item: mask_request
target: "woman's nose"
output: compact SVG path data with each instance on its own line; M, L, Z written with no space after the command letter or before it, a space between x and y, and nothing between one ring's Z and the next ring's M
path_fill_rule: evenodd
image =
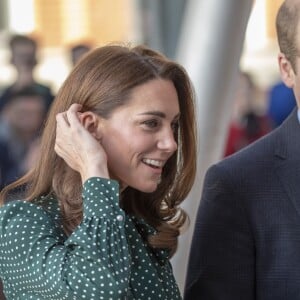
M158 148L167 152L175 152L177 149L177 143L175 139L173 131L171 127L170 129L166 129L160 137L159 141L158 142Z

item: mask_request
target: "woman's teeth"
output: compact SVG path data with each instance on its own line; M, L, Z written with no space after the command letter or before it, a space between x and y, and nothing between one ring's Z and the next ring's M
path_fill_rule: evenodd
M165 162L151 159L143 159L142 161L146 164L152 167L160 168L163 167L164 163Z

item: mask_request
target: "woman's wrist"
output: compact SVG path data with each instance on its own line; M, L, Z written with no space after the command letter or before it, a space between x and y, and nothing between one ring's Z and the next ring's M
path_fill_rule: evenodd
M81 172L81 178L83 184L87 179L88 179L92 177L99 177L107 179L110 179L109 173L107 169L92 168L87 170L86 170L83 172Z

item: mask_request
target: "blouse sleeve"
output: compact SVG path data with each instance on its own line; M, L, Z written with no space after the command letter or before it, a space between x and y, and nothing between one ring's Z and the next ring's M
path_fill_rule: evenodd
M124 299L129 287L130 263L128 248L124 227L125 217L124 211L119 208L119 187L117 182L100 178L90 178L85 183L83 189L83 221L67 239L63 240L54 221L44 209L32 203L21 201L15 201L4 206L0 212L1 225L0 230L0 272L5 284L5 290L14 291L12 296L13 300L23 296L35 295L45 299Z

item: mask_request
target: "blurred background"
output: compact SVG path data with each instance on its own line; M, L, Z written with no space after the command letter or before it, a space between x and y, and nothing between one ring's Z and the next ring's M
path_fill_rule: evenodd
M14 76L13 68L9 65L9 51L7 45L10 35L16 33L29 35L37 39L39 46L39 64L35 71L38 78L51 84L56 91L70 70L69 47L78 43L87 43L93 46L100 46L109 42L124 41L132 44L139 43L145 43L163 52L171 58L175 58L177 46L179 40L185 9L191 1L186 0L43 0L0 0L0 84L4 85L11 82ZM241 61L241 67L244 71L248 71L254 75L254 79L261 89L265 89L278 79L278 74L276 62L277 48L274 20L278 7L283 0L255 0L245 35L245 41ZM264 105L263 101L259 104Z
M276 40L275 17L282 0L105 0L0 0L0 188L23 174L33 164L38 148L38 139L42 122L60 86L80 56L93 48L112 42L121 42L132 45L144 43L179 62L186 68L194 84L197 101L199 140L198 172L195 186L182 207L190 214L191 224L181 239L177 253L172 260L175 274L181 290L183 289L186 265L196 209L199 203L202 180L207 167L218 160L239 150L258 139L278 126L295 106L294 94L281 83L277 63L278 46ZM12 37L17 36L24 36L36 42L31 54L20 48L13 48ZM17 148L23 150L15 153L10 150ZM39 101L37 96L41 96L45 100Z

